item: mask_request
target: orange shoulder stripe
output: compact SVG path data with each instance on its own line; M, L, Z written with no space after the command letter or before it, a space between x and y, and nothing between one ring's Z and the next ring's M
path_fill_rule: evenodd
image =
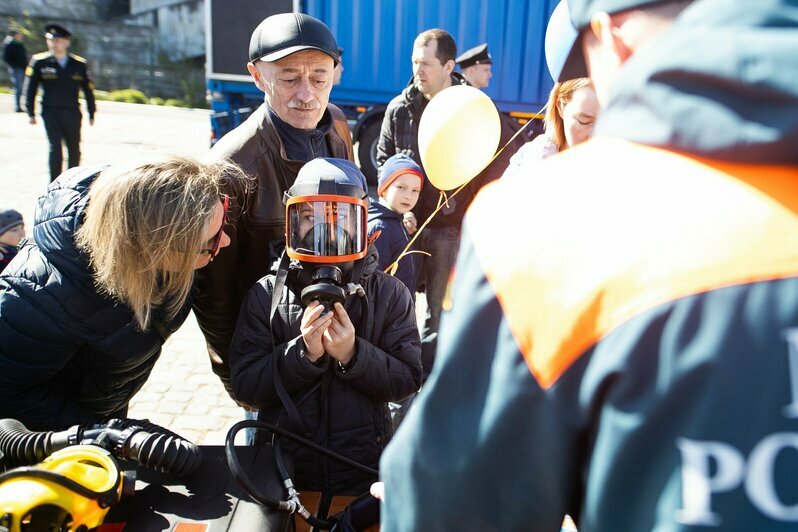
M502 306L512 332L531 371L543 387L550 387L577 359L610 331L642 312L669 301L726 286L798 275L798 168L737 165L692 159L667 151L600 137L527 169L528 175L513 174L485 188L477 197L466 219L477 257Z

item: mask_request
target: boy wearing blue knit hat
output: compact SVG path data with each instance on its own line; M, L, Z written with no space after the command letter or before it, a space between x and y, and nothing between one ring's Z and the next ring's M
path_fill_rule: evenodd
M389 158L381 168L378 180L378 201L370 205L368 213L368 230L369 238L376 238L374 244L379 254L379 268L384 271L389 271L408 244L410 237L417 230L417 222L411 210L417 203L424 181L424 175L420 166L407 155L400 153ZM407 286L411 293L415 298L416 272L413 255L407 255L399 261L393 274Z

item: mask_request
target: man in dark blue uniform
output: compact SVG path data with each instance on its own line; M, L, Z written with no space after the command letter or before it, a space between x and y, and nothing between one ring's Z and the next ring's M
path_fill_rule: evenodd
M82 116L79 108L78 97L79 88L83 90L87 105L90 126L94 123L95 106L93 90L85 59L67 51L71 43L71 33L58 24L50 24L45 28L48 51L33 56L27 69L24 93L26 108L31 124L36 124L35 109L35 97L40 84L43 90L42 103L42 117L50 146L49 163L51 182L62 172L62 142L66 142L68 153L68 167L72 168L80 164L80 133Z
M798 529L798 271L798 54L798 0L567 0L574 33L558 82L590 75L601 106L593 138L482 189L467 213L450 297L451 311L443 314L434 371L382 456L379 475L385 481L381 531L440 530L559 531L567 513L581 531L794 531Z

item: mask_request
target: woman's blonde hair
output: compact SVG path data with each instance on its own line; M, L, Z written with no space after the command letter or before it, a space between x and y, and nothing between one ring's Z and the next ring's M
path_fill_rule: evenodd
M207 231L216 206L220 201L223 180L242 173L232 162L206 163L186 157L173 157L122 169L110 168L103 170L90 187L84 220L76 235L77 246L89 256L96 284L100 290L130 306L140 330L149 328L154 308L163 306L168 320L174 318L185 304L191 289L199 251L207 244Z
M561 114L561 108L571 101L575 92L580 89L585 87L592 86L590 78L577 78L563 82L555 83L550 93L547 105L546 114L544 120L546 133L551 140L556 146L559 152L567 148L563 118Z

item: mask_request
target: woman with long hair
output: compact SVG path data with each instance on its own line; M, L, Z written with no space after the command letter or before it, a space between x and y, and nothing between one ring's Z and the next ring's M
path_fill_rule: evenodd
M591 138L599 107L595 91L590 78L579 78L555 84L549 94L544 121L545 132L521 147L511 160L510 168L516 169L525 162L544 159Z
M229 198L221 194L222 181L232 176L244 178L241 170L229 163L206 164L189 158L175 157L125 168L74 168L62 174L39 200L32 238L22 244L18 255L0 277L0 418L16 418L34 430L51 430L125 415L130 399L142 387L159 356L163 343L185 320L190 308L190 294L195 270L208 264L230 242L225 230Z

